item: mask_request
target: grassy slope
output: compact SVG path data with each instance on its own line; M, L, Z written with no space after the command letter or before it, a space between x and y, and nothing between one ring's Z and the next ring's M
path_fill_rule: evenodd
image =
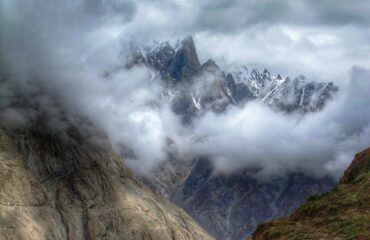
M330 192L322 195L309 198L305 205L296 210L290 217L279 220L266 223L259 226L251 239L257 240L264 239L295 239L300 240L307 239L342 239L365 240L370 239L370 172L369 168L370 164L370 149L358 154L343 178L338 186Z

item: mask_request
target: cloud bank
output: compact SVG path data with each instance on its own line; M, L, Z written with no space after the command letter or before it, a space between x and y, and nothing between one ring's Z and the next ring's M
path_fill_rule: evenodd
M278 5L273 1L158 1L71 1L16 0L0 2L0 116L2 124L10 126L23 126L43 119L51 128L66 129L70 122L80 122L82 118L87 118L99 128L104 130L118 151L126 156L128 164L137 172L144 174L166 159L170 152L185 160L201 155L211 156L217 169L224 173L243 168L255 169L255 176L262 178L299 170L314 175L324 175L339 176L352 158L353 154L370 145L370 100L368 92L370 88L370 50L368 45L370 34L366 30L370 27L369 6L362 1L321 1L317 4L310 1L286 1ZM184 127L176 115L170 110L169 102L160 98L163 87L161 82L154 80L152 71L142 67L135 67L129 70L120 70L108 77L104 73L117 69L124 61L128 42L147 43L153 40L175 40L189 34L194 35L201 59L213 58L226 68L236 62L251 66L269 67L274 72L290 75L303 74L322 81L331 80L342 86L339 96L321 112L309 114L305 116L277 113L258 103L250 103L242 108L233 107L220 116L209 112L195 122L192 128Z
M368 146L370 142L370 97L368 93L370 86L370 70L354 68L351 72L351 80L347 87L343 88L341 95L327 106L320 112L308 114L304 116L279 113L271 111L268 107L255 102L251 102L241 109L235 108L221 115L210 113L204 116L196 126L194 138L199 140L192 148L200 153L211 156L215 163L216 168L226 172L241 169L246 166L255 170L254 175L260 178L281 175L291 171L302 171L314 176L321 176L328 174L332 176L339 177L355 153Z

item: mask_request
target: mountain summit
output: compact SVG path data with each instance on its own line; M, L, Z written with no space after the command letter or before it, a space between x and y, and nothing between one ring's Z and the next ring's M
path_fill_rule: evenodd
M141 51L141 56L138 58L146 59L146 63L161 73L161 77L165 80L169 82L173 81L177 82L181 81L185 81L192 78L198 70L200 66L200 63L197 54L193 38L189 37L180 42L176 48L173 47L167 42L162 43L155 46L146 52Z
M179 81L191 78L196 72L200 66L199 60L196 51L194 42L192 37L188 37L182 41L180 45L176 51L167 70L171 77L176 80Z
M309 81L303 76L299 76L293 79L286 77L284 80L279 73L275 76L266 69L260 71L257 69L250 69L242 64L234 66L229 73L224 71L211 59L202 64L199 61L194 41L192 37L188 37L178 43L175 47L171 46L169 42L165 42L149 47L143 48L137 47L132 50L132 55L129 66L135 64L144 63L150 68L159 73L158 75L166 84L166 95L175 96L173 104L175 105L174 110L188 120L193 116L205 111L210 110L217 112L222 112L230 105L242 105L250 101L257 100L279 111L290 112L298 112L303 113L321 110L325 106L326 102L333 98L338 89L332 82L319 82Z

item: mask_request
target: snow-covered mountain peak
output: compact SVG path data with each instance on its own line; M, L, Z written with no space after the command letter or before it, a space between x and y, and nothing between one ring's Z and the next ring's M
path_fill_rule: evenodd
M229 105L237 105L242 106L245 102L258 100L277 110L288 112L296 111L304 113L310 111L316 111L322 109L327 100L331 99L338 89L333 83L317 82L308 81L305 77L301 75L293 79L283 77L279 74L275 75L270 73L267 69L261 70L254 68L249 68L244 65L235 66L231 68L229 73L222 70L214 60L210 59L202 65L199 61L193 39L190 37L181 41L173 47L168 41L161 43L157 43L150 47L142 47L134 49L130 59L131 65L139 63L144 63L155 72L157 72L156 77L162 79L166 84L166 90L162 95L168 97L173 103L173 108L175 112L188 118L209 110L220 112L224 111Z
M246 84L249 89L253 94L256 97L260 97L263 92L265 92L265 89L269 87L273 81L274 78L272 76L270 72L266 69L265 68L262 72L255 68L250 70L245 66L242 66L238 68L231 73L235 79L236 84L237 83L242 83Z

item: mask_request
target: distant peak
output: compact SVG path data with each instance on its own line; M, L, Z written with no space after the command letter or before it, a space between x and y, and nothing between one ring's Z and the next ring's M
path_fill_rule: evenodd
M200 63L197 54L196 49L193 38L190 36L189 36L182 41L181 47L179 51L182 51L183 57L185 58L186 64L190 67L199 67L200 65Z
M211 68L219 69L219 67L215 62L214 60L210 59L208 60L206 61L208 62L203 63L201 68L203 69L208 68L206 69Z
M171 62L167 70L173 79L177 80L188 79L192 76L201 65L200 64L197 54L193 39L192 37L188 37L184 39L176 50L175 54L171 60Z
M193 36L189 36L187 37L182 40L182 44L184 45L185 44L189 44L190 45L195 46L194 41L192 37Z
M206 60L208 61L203 64L205 65L216 65L215 61L211 59L208 59L210 60Z

